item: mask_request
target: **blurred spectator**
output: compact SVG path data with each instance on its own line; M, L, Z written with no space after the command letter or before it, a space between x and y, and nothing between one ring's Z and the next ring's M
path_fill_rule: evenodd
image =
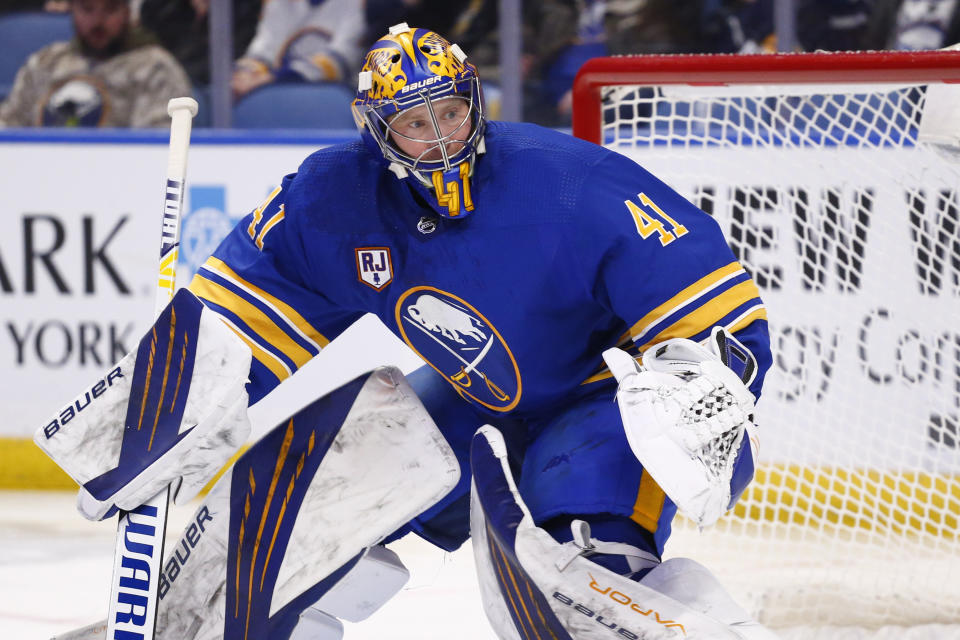
M69 11L69 0L5 0L0 8L0 13L9 13L21 11L39 11L56 12L60 13Z
M524 53L523 72L525 80L524 101L524 118L547 126L560 126L570 124L570 91L577 71L587 59L608 54L604 24L605 0L543 0L537 3L525 3L524 8Z
M494 49L496 45L492 40L498 27L498 0L367 0L365 9L366 31L365 44L371 44L384 34L392 25L404 22L412 26L429 29L441 34L449 34L449 41L457 43L465 51L469 52L472 61L476 64L482 47L492 44ZM496 56L484 55L483 63L496 64ZM523 3L528 5L537 3Z
M164 48L171 52L184 68L195 87L210 84L209 31L209 10L210 0L143 0L139 10L140 24L157 37ZM254 35L262 6L261 0L232 0L233 24L233 60L239 58L249 45Z
M607 42L612 54L734 53L749 53L775 50L773 18L773 0L701 0L682 2L671 0L610 0L606 14Z
M236 63L231 85L235 96L240 97L258 87L271 82L328 81L354 83L353 75L357 70L356 63L362 58L362 40L365 28L363 3L356 0L269 0L265 5L254 38L243 56Z
M191 94L188 78L174 58L145 33L130 26L130 11L126 0L72 0L71 11L76 37L72 41L54 43L33 54L18 73L10 96L0 106L0 126L82 126L137 127L165 126L169 122L166 107L169 98Z
M843 51L860 49L875 0L798 0L796 26L799 45L804 51Z
M469 43L462 39L474 17L484 10L484 5L496 4L497 0L367 0L365 4L365 28L364 45L370 45L385 34L391 26L403 22L417 28L424 28L443 34L452 42L458 43L464 51L470 52Z
M956 0L875 0L875 6L869 21L863 41L863 49L915 50L937 49L960 41L960 3Z

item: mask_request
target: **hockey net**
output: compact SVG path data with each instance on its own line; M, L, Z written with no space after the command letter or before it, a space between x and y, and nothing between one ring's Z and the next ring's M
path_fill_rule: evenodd
M786 637L903 637L960 638L960 222L960 166L944 151L917 140L924 111L960 111L951 83L960 82L960 52L866 53L754 56L642 56L593 59L583 67L574 86L574 133L630 156L719 221L734 252L759 285L768 310L774 359L758 409L761 467L736 510L702 533L679 518L665 554L693 557L708 565L751 614Z

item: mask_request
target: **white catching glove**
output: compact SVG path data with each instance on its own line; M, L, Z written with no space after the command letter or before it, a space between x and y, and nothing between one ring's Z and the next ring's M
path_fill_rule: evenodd
M682 512L702 527L712 525L729 507L731 496L730 482L737 454L747 429L753 430L754 397L738 374L725 365L721 357L730 341L739 345L725 329L715 327L705 347L686 339L673 339L650 347L643 355L642 366L626 352L615 348L604 351L603 357L619 384L617 399L627 438L632 450L644 467ZM744 369L749 382L757 368L748 350L741 348L751 360Z
M192 499L245 441L250 432L245 385L248 376L252 354L239 337L187 290L182 288L133 351L53 417L34 436L35 443L81 486L77 506L83 516L94 521L106 517L116 508L127 510L135 509L170 484L177 504Z

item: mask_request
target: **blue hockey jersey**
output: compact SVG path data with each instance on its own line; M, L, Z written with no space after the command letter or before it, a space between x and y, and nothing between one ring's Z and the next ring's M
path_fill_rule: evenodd
M532 125L489 122L484 152L476 161L468 195L476 210L464 219L442 219L359 141L325 148L313 154L233 230L195 276L190 288L229 323L254 351L249 394L253 403L300 367L364 313L371 312L449 382L463 398L490 415L534 416L582 395L611 375L603 369L602 351L617 344L638 353L654 343L671 337L705 338L714 325L724 325L755 353L760 368L751 388L757 396L770 360L765 310L754 282L733 256L716 222L631 160L590 143Z

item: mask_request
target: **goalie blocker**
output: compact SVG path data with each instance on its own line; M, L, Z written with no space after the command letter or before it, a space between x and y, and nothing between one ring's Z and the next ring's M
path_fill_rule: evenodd
M230 328L186 289L179 291L135 349L56 414L35 435L34 442L81 486L77 504L81 513L90 520L103 519L118 509L134 510L170 484L177 504L193 498L249 436L250 426L247 414L248 397L245 387L251 363L251 351Z

